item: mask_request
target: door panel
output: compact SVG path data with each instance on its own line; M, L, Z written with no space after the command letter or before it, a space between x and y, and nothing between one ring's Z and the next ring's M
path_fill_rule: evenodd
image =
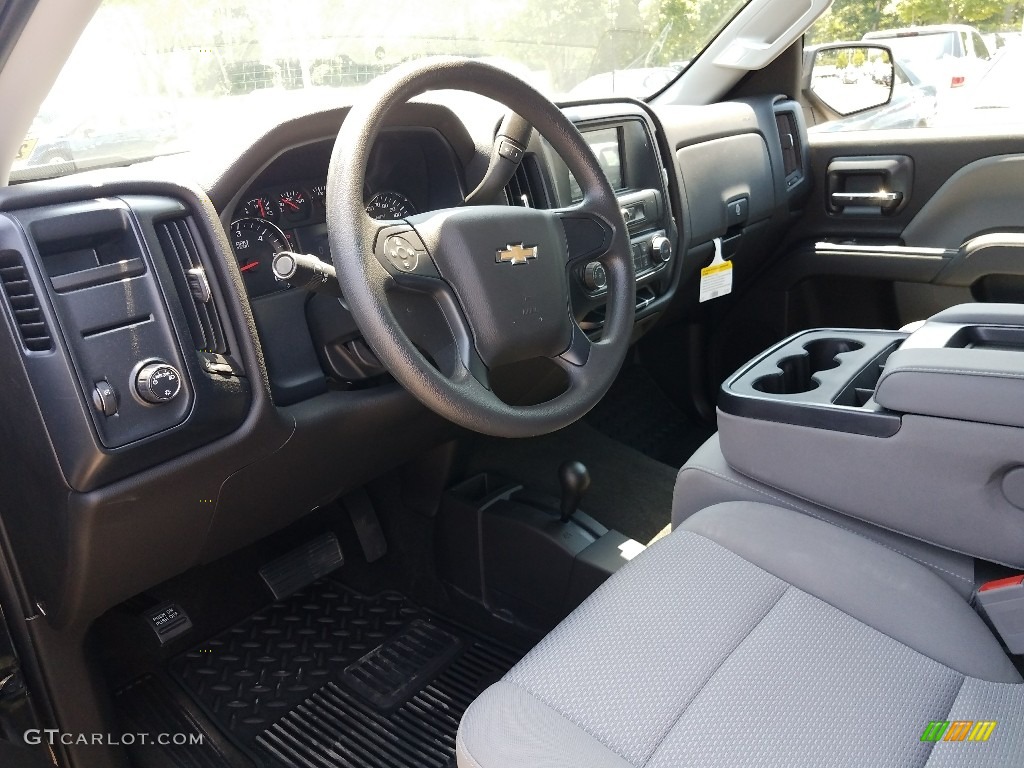
M817 183L803 217L791 233L791 242L821 239L870 239L899 241L904 231L945 183L966 166L977 161L1007 155L1015 155L1024 151L1024 137L1001 134L970 136L947 131L923 129L844 133L812 133L808 138L812 173ZM913 162L913 176L906 205L893 215L849 216L831 213L827 199L827 169L836 158L881 156L908 156ZM1024 200L1024 174L1019 174L1017 190L1009 190L1019 201ZM1021 227L1021 218L1018 213L1016 226ZM1007 227L1015 222L1006 221Z
M811 135L808 140L813 174L817 185L801 220L794 226L770 279L774 289L789 292L800 283L827 277L860 278L847 284L848 291L869 307L888 300L892 305L887 315L897 324L919 320L950 305L967 301L1024 301L1024 174L1024 139L1004 135L966 136L926 130ZM829 196L836 189L835 166L856 168L859 157L867 168L881 157L907 157L913 169L902 182L903 207L887 214L879 208L836 208ZM823 318L806 303L810 292L805 288L792 296L797 305L790 314L808 323ZM881 177L877 177L880 189L886 189Z
M903 232L902 238L908 245L958 249L977 234L998 231L1011 231L1024 227L1021 203L1024 199L1024 155L1016 154L983 158L970 163L959 170L932 196Z

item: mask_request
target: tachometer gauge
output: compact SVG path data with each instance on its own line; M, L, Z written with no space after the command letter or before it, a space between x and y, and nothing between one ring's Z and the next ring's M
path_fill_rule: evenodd
M309 218L312 210L311 202L304 191L292 189L280 193L279 198L279 208L284 220L288 222L296 223L304 221Z
M373 218L379 220L391 220L404 219L417 213L409 199L399 193L391 191L383 191L374 195L366 205L366 212Z
M246 202L242 210L247 217L251 217L263 219L272 222L276 222L279 214L277 204L265 196L259 196Z
M276 254L290 249L286 236L279 228L267 220L259 218L242 218L231 223L229 233L233 249L249 295L255 297L281 290L287 286L275 278L272 268L273 259Z

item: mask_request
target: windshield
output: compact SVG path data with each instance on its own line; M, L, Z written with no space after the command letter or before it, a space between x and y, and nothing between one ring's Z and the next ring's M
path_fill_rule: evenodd
M669 84L749 0L390 0L386 2L343 0L104 0L65 66L20 149L11 178L54 176L85 168L119 164L218 143L224 135L249 136L289 116L352 102L353 92L399 63L430 55L458 55L490 61L524 79L554 100L616 96L649 97Z

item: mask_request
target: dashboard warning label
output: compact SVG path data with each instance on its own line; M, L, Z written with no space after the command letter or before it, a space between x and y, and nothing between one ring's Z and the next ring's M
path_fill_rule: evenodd
M722 259L721 239L715 238L715 257L710 265L702 269L700 274L699 301L702 303L731 293L733 281L733 262Z

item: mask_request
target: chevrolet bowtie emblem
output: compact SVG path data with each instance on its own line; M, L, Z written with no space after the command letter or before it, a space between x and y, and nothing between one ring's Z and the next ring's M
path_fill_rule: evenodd
M505 262L509 262L513 265L526 264L529 259L536 259L538 255L536 246L526 246L522 243L516 244L507 244L506 249L497 251L496 261L500 263Z

